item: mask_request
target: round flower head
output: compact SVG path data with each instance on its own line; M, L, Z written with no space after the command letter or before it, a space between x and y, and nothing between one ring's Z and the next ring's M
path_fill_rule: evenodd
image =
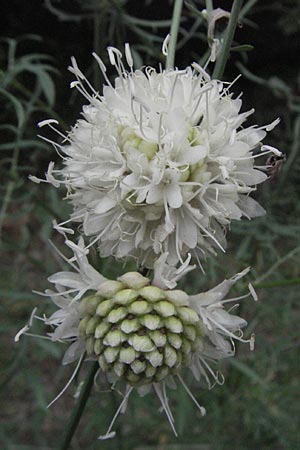
M125 388L125 396L104 438L112 437L111 430L113 423L119 412L126 404L129 396L134 388L142 395L154 391L157 395L175 433L174 422L168 403L166 387L175 387L177 380L182 384L203 415L206 411L198 403L180 375L182 368L190 368L197 380L203 379L210 387L216 383L222 384L224 380L221 374L214 367L219 360L234 355L234 339L252 344L252 340L243 340L241 329L247 324L245 320L224 309L224 303L238 300L244 297L223 300L233 284L248 272L248 269L205 293L190 296L182 290L168 288L168 283L172 282L176 285L175 279L167 281L159 276L166 270L165 255L156 262L155 277L151 280L137 272L127 272L114 281L104 277L89 264L82 240L77 245L71 244L75 256L68 260L75 272L60 272L50 277L49 281L55 284L56 291L46 290L46 295L50 297L59 308L50 318L39 318L53 327L53 332L48 335L50 339L71 344L67 350L63 360L64 364L79 360L73 376L84 358L98 361L100 371L112 385L119 381ZM27 324L17 335L16 340L30 328Z
M90 103L83 107L81 117L65 138L64 145L54 144L63 158L63 168L56 169L50 164L46 180L57 186L64 184L67 189L67 197L75 208L70 221L82 222L82 232L97 242L102 256L114 256L118 258L135 257L143 267L152 268L155 260L163 253L168 253L168 263L175 266L190 252L200 263L206 253L226 246L225 233L232 219L250 218L262 215L265 211L249 194L268 177L255 163L255 157L271 152L281 154L277 149L261 145L262 140L278 121L264 127L251 126L246 128L243 123L253 111L241 112L242 102L240 98L233 98L227 85L211 78L196 62L184 70L170 69L157 71L151 67L134 71L129 46L125 45L125 52L129 70L125 70L120 52L114 48L108 48L110 62L116 68L118 75L113 85L107 79L105 66L98 56L94 54L106 80L102 95L95 91L78 67L74 57L70 69L77 79L70 85L77 88ZM52 126L55 121L48 120L39 124Z

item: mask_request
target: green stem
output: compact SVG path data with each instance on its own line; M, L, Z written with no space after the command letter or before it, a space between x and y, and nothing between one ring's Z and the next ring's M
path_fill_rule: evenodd
M94 378L96 373L99 368L98 360L92 364L92 366L84 384L81 391L80 396L74 408L70 418L64 438L58 450L68 450L70 444L77 427L80 420L91 391L94 382Z
M229 55L231 46L238 21L239 15L243 0L234 0L229 20L220 54L217 59L212 76L212 78L217 79L221 79L223 75Z
M168 53L166 63L166 69L170 69L174 68L175 55L177 39L179 27L180 23L183 0L175 0L174 5L172 20L171 28L170 33L170 37L168 45Z
M211 0L206 0L206 9L208 14L210 14L213 10L213 1Z

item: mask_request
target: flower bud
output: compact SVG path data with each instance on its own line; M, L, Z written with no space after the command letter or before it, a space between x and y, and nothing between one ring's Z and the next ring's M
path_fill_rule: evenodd
M89 356L97 357L101 368L105 372L113 379L122 379L133 386L142 386L146 384L159 382L169 375L177 374L181 367L189 363L194 352L203 347L201 332L201 322L197 313L188 306L188 295L180 290L164 290L150 284L150 280L136 272L130 272L119 277L117 282L105 281L105 287L100 289L95 295L82 299L80 307L81 320L80 325L80 333L85 342L86 350Z

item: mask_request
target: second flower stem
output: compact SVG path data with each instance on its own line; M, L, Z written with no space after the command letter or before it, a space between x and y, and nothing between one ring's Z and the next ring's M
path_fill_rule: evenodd
M68 450L72 439L80 420L88 399L94 382L94 378L96 373L99 368L98 360L93 364L88 374L85 382L82 388L80 395L71 415L67 428L66 433L62 442L58 449L59 450Z
M166 69L170 69L174 68L175 56L176 46L179 27L180 23L183 0L175 0L174 5L172 20L171 28L170 33L170 37L168 45L168 53L166 63Z
M240 11L243 1L244 0L234 0L230 15L229 22L226 31L220 54L216 62L212 76L212 78L217 79L221 79L223 75L230 52L230 50L238 20Z

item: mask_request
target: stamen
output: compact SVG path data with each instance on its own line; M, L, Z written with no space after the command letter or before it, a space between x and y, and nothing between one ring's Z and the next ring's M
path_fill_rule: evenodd
M106 67L105 65L99 56L94 52L92 54L98 64L100 69L107 84L111 87L112 87L112 85L109 79L106 74Z
M125 43L125 54L127 63L131 70L132 72L133 66L133 60L131 52L129 43Z
M31 328L33 321L33 320L35 317L35 313L37 309L37 307L36 307L32 310L28 323L15 335L14 340L15 342L19 342L21 335L26 334L27 334L27 331Z
M248 286L248 288L254 300L254 301L258 301L258 297L256 292L252 284L249 281Z
M192 67L198 72L199 72L206 81L211 81L211 77L209 75L198 63L195 62L191 64Z
M268 132L274 129L280 122L280 118L275 119L272 123L271 122L268 126L267 124L264 128L266 129L267 133Z
M164 56L168 56L168 45L170 37L170 33L169 35L168 33L163 42L162 49L162 53Z
M270 152L276 155L277 156L282 156L282 152L277 149L277 148L267 145L262 145L261 148L262 151L265 151Z
M204 416L206 415L206 411L205 408L200 405L192 393L189 389L186 384L183 380L181 376L178 373L177 376L184 388L190 397L196 405L198 408L202 416Z
M74 371L69 380L64 387L59 393L47 406L47 408L50 408L63 394L68 388L76 376L78 372L84 357L84 354L86 353L83 353L80 358L76 366Z
M178 436L173 422L174 422L172 415L170 415L170 413L169 408L166 402L162 393L161 388L158 383L153 383L153 386L156 393L159 399L168 419L170 425L174 434L176 437Z
M59 122L57 120L53 119L47 119L42 121L41 121L37 124L39 128L49 125L55 123L53 124L59 125Z
M133 389L132 385L131 387L127 387L127 391L124 397L115 414L105 435L101 436L98 437L99 440L104 440L109 439L115 436L115 432L113 432L111 431L114 424L123 407L127 401Z

